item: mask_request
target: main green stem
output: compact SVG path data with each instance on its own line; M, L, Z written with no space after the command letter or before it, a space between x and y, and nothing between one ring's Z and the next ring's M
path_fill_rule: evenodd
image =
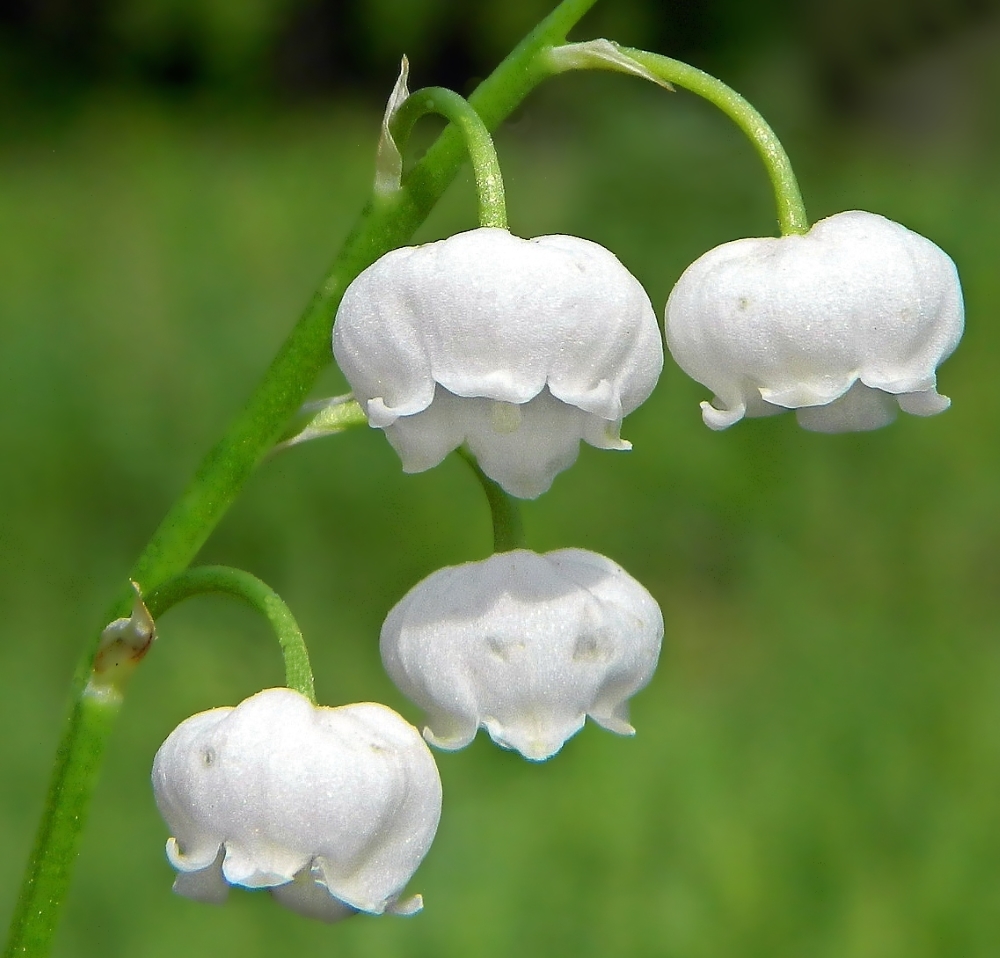
M445 130L393 196L367 205L325 279L245 407L220 442L208 454L185 491L169 511L130 573L144 595L151 593L187 567L304 400L320 372L330 360L330 332L333 315L348 284L362 270L386 252L404 243L431 210L464 161L464 143L454 126ZM100 634L88 643L75 672L69 713L58 751L43 814L12 921L4 958L45 956L50 951L104 750L120 706L120 697L98 700L84 696ZM514 49L469 99L488 129L494 130L551 71L544 65L542 53L566 40L567 33L597 0L565 0ZM124 588L108 614L108 621L126 614L132 602L132 591Z
M494 144L489 131L476 111L464 97L447 88L431 87L416 91L408 96L391 123L394 138L402 151L416 122L425 115L436 113L446 118L462 132L472 164L478 197L480 226L507 229L507 219L503 180Z
M265 582L243 570L222 566L203 566L187 570L171 579L146 598L145 603L153 618L158 619L173 606L196 595L215 593L229 595L243 600L267 619L277 637L284 661L286 685L316 703L313 678L308 652L301 630L286 603Z

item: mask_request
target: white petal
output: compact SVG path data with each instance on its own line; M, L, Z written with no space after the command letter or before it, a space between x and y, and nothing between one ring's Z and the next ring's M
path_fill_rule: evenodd
M222 876L230 883L252 888L283 886L313 863L332 894L357 910L380 913L398 896L430 846L440 814L441 789L436 767L417 730L385 706L366 703L334 709L316 707L289 689L270 689L251 697L235 708L200 714L182 723L161 747L154 762L153 783L158 805L174 834L167 852L176 868L190 873L208 865L207 851L223 845Z
M359 275L345 293L334 327L334 354L374 427L385 428L407 471L428 469L464 440L490 462L487 474L515 493L532 498L548 487L555 473L573 463L580 438L606 448L626 448L616 434L622 418L649 396L662 368L662 348L651 305L640 285L609 251L577 237L549 236L524 241L501 229L481 228L435 243L392 251ZM533 417L538 427L498 430L491 401L521 407L525 419ZM468 410L456 409L448 396L473 401ZM556 400L572 412L550 414ZM557 416L569 435L556 437ZM509 436L505 442L493 441L499 433ZM528 410L543 395L547 398Z
M404 382L420 369L454 394L524 403L548 384L554 392L588 395L607 379L602 415L613 419L619 404L628 412L651 392L663 360L651 307L641 287L611 253L596 244L576 237L552 236L523 240L502 229L481 228L430 244L393 251L368 268L350 286L339 309L335 329L335 355L360 400L371 392L353 381ZM628 385L626 400L619 395L625 378L642 380ZM369 347L363 355L357 344L362 335Z
M668 348L681 368L716 394L712 406L702 406L707 425L723 429L763 403L794 409L842 403L825 414L816 407L798 417L809 428L831 431L876 428L891 420L893 405L867 396L864 388L852 389L856 383L892 395L933 391L936 367L956 348L964 324L960 284L953 261L930 241L880 216L852 210L819 222L804 236L738 240L709 251L686 270L672 292L665 311Z
M503 721L488 716L483 719L482 725L495 743L503 748L517 751L529 761L540 762L548 760L560 751L566 741L582 729L585 723L586 712L567 718L553 714L548 710L532 713L526 708L522 708Z
M389 913L405 917L411 916L420 912L423 908L423 899L421 895L417 894L406 898L398 899L390 903L385 910Z
M494 411L489 400L469 400L466 422L467 443L483 471L511 494L523 498L535 498L548 490L557 474L571 466L578 457L580 440L586 432L587 414L554 398L545 390L521 408L521 423L515 431L501 431L496 428Z
M288 882L309 862L310 854L297 850L288 850L277 844L259 839L244 843L231 839L225 843L225 855L221 874L229 884L252 888L268 888Z
M270 888L270 894L283 906L307 917L330 923L337 922L357 914L357 910L332 896L324 884L308 869L295 877L293 881Z
M223 838L215 828L203 826L200 816L192 809L188 800L189 793L206 774L206 763L214 762L214 753L199 747L202 737L210 733L232 712L232 708L219 708L201 713L188 719L177 728L157 752L152 769L152 781L157 807L173 833L166 846L167 856L172 866L179 871L197 871L207 867L217 859Z
M469 401L459 399L438 386L433 401L423 412L396 419L393 424L385 428L386 436L400 458L404 471L408 473L418 473L438 465L447 455L465 442L467 430L465 406Z
M523 550L497 554L484 561L440 570L417 585L391 610L382 629L381 646L385 668L402 691L427 712L428 738L456 748L467 743L478 724L500 745L516 749L532 761L548 758L582 727L587 713L612 730L631 735L625 701L649 681L658 657L663 628L659 607L645 589L614 563L594 553L571 549L540 555Z
M211 865L197 870L182 870L177 873L172 889L175 893L193 900L211 904L223 904L228 897L229 887L222 875L222 862L223 852L221 849Z
M711 403L704 401L700 404L704 423L714 430L722 430L730 427L743 418L747 413L747 408L744 402L738 401L727 407L717 396L715 401Z
M894 397L856 382L846 393L825 405L815 405L797 409L796 417L800 425L811 431L830 433L853 431L868 431L880 428L892 422L896 417L897 402Z
M618 435L621 420L610 422L553 398L547 388L523 405L510 405L497 400L460 398L439 386L430 407L416 415L399 418L384 431L399 456L406 473L420 472L435 466L451 451L467 443L483 471L511 494L523 498L535 498L550 488L555 476L576 461L581 439L599 448L624 450L631 446Z
M896 396L900 406L907 413L919 416L929 416L938 414L950 407L951 401L948 397L940 395L935 389L931 388L923 391L900 394Z

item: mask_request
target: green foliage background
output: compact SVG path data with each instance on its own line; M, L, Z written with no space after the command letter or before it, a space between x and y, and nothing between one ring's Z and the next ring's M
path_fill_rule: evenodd
M634 741L588 727L551 763L534 767L479 740L465 753L438 754L446 798L439 838L410 887L425 894L426 912L412 920L361 917L331 928L288 914L261 894L234 893L222 909L174 897L147 774L157 744L189 713L238 700L282 678L276 645L252 614L222 599L200 599L164 618L158 645L133 682L98 794L56 951L57 956L266 955L311 950L346 956L658 955L672 958L996 956L1000 943L1000 510L997 506L1000 405L994 386L1000 349L1000 173L989 71L953 94L941 116L917 96L922 124L900 126L898 112L838 125L815 109L793 49L750 60L732 80L771 120L793 155L813 219L848 207L879 211L933 238L959 262L968 304L969 332L940 378L955 407L930 421L907 418L876 434L826 437L805 433L787 416L709 433L697 412L705 391L669 363L655 396L625 423L636 449L626 456L584 449L578 464L525 512L533 547L587 546L617 559L659 598L668 628L658 676L634 701ZM6 924L41 803L74 659L147 535L249 391L323 272L368 190L378 116L348 101L288 109L174 103L104 91L63 112L12 113L0 137L0 872L0 922ZM455 460L421 476L404 476L380 433L361 430L295 450L266 464L205 550L204 560L241 565L272 583L297 613L311 647L321 701L380 700L419 720L381 672L376 638L383 615L408 587L440 565L485 556L490 545L487 509L467 469ZM607 244L645 284L658 310L684 265L720 241L774 232L766 180L747 143L706 105L616 77L562 77L532 100L498 138L515 233L573 232ZM425 240L474 225L472 188L466 175L419 234ZM318 395L344 390L332 369Z

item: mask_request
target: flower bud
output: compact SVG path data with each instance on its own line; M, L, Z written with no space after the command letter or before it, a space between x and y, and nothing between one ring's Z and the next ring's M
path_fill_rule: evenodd
M648 398L662 369L662 348L653 310L641 285L608 250L584 239L550 235L526 241L498 228L481 228L426 245L393 250L361 273L345 292L334 326L334 354L372 426L383 429L408 472L421 472L436 465L450 452L466 442L484 472L514 496L533 499L549 488L556 474L574 463L581 439L599 448L630 449L620 436L621 419Z
M440 817L441 785L434 760L416 729L387 707L369 703L332 708L313 706L304 696L284 687L259 692L234 708L218 708L189 717L174 730L155 755L152 778L157 806L172 832L166 855L178 873L173 889L184 896L215 903L225 899L229 885L270 889L281 903L308 916L333 921L359 911L377 914L387 911L408 914L421 908L420 896L400 902L401 892L430 847Z
M724 429L746 416L763 416L795 408L799 423L809 430L832 432L876 429L894 420L897 407L923 417L944 411L951 401L936 392L936 368L956 347L963 329L963 303L957 270L951 259L931 241L877 214L851 210L817 222L806 235L736 240L711 250L686 269L673 290L666 307L666 337L669 350L682 369L716 394L712 403L702 402L703 420L713 429Z
M602 727L627 736L635 733L628 720L628 698L648 683L657 663L664 626L658 604L638 582L609 559L585 550L567 549L540 555L523 549L500 553L482 561L439 570L418 584L391 610L380 633L383 663L396 685L427 713L424 735L432 744L449 750L468 746L481 725L496 743L537 762L549 758L583 726L587 714Z

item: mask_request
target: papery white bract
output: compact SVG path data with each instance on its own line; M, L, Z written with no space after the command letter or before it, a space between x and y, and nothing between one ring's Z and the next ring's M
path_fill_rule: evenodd
M465 442L485 473L516 497L534 498L549 488L556 474L576 461L580 439L600 448L630 449L619 435L622 418L648 398L662 369L662 348L654 312L641 285L608 250L584 239L557 235L524 240L498 228L480 228L427 245L393 250L361 273L345 292L334 326L334 354L372 426L384 429L408 473L427 470Z
M959 277L953 261L931 241L881 216L852 210L818 221L806 235L736 240L711 250L686 269L672 292L666 307L666 342L681 369L714 392L714 401L701 403L705 423L714 429L724 429L745 416L762 416L795 408L800 424L813 431L832 432L874 429L893 421L897 407L922 417L944 411L951 401L936 392L936 368L955 348L962 334L964 313Z
M234 708L218 708L190 717L175 729L157 752L151 776L157 805L172 832L166 854L178 873L173 889L184 896L215 903L225 899L229 885L269 889L282 904L311 917L333 922L358 911L379 914L385 911L408 914L421 908L420 896L400 901L401 892L430 847L440 817L441 785L434 760L417 730L389 708L372 702L332 708L314 706L302 695L285 687L263 690Z
M608 730L627 735L634 732L628 720L628 698L649 682L657 662L663 634L663 622L659 607L648 591L613 561L587 550L565 549L542 555L522 549L496 554L483 561L441 569L419 583L390 611L381 631L382 661L395 684L427 713L424 735L432 744L451 750L469 745L481 725L496 743L537 761L552 757L583 725L587 715Z

